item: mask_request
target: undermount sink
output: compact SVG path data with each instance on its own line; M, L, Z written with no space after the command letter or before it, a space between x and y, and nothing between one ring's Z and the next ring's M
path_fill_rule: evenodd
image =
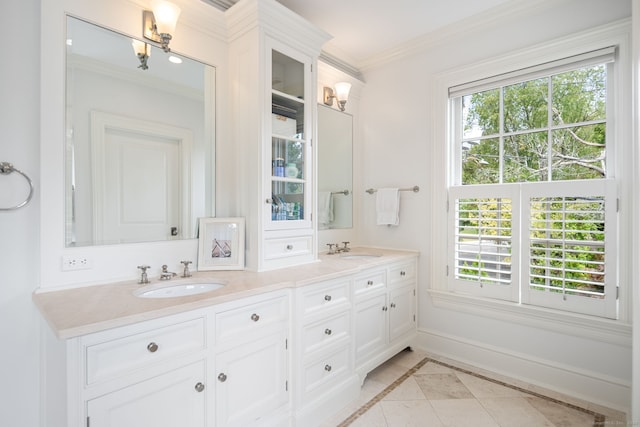
M381 256L377 254L363 253L347 253L345 254L341 254L339 257L343 259L368 259L380 257Z
M209 282L207 283L183 283L164 286L151 289L140 289L133 293L138 297L145 298L168 298L188 296L200 294L213 291L224 287L225 285L221 283Z

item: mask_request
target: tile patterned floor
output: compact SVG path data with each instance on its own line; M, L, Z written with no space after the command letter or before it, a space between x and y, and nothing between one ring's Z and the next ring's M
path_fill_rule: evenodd
M360 398L326 423L322 427L411 427L585 427L610 427L626 425L624 413L601 407L507 378L500 378L494 374L440 358L436 359L423 352L405 350L369 374L363 386Z

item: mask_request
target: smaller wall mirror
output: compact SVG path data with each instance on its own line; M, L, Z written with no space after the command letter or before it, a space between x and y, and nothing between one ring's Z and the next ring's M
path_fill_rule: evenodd
M214 215L214 168L215 68L172 52L166 53L160 48L69 16L67 20L65 182L65 243L67 247L187 239L195 238L197 218ZM148 57L136 55L134 44L141 45Z
M353 121L351 115L323 105L318 105L318 228L322 230L352 228L353 199L352 191L353 129Z

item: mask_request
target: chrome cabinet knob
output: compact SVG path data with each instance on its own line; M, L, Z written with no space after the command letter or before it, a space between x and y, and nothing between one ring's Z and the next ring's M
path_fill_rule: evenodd
M400 276L405 276L406 274L406 272L405 271L401 271L400 274Z
M287 250L291 250L293 249L293 245L292 244L288 244L287 246L286 244L286 248Z
M159 346L154 342L150 342L147 347L147 350L152 353L156 352L158 350Z
M220 373L217 378L220 382L224 382L228 379L227 378L226 374L222 373Z
M331 295L325 295L324 300L327 301L331 301L332 298Z
M367 286L371 286L373 285L373 281L372 280L368 280L367 282Z
M204 384L200 382L198 382L195 386L195 390L198 392L202 392L205 388Z
M260 316L255 313L251 315L251 320L254 320L252 321L257 322L260 318Z
M382 309L383 311L387 311L388 309L388 307L387 306L383 306Z
M324 371L330 372L332 369L331 365L327 365L329 364L325 365L324 369L326 370Z
M395 308L396 306L396 304L395 303L391 303L390 306L391 308Z
M332 330L328 328L327 329L326 328L324 332L326 335L330 335L332 334Z

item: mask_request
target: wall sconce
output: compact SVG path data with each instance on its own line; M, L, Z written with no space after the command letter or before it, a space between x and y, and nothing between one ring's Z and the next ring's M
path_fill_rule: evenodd
M175 30L178 18L181 12L180 8L174 4L166 1L157 1L153 3L153 11L143 10L143 37L158 43L159 43L165 52L170 52L169 43Z
M150 45L144 42L132 38L132 46L135 53L140 62L139 68L143 70L147 70L148 68L147 62L150 56L151 52Z
M324 87L323 92L324 104L331 106L333 105L333 98L336 98L340 111L344 111L346 102L347 102L349 93L351 88L351 84L347 82L341 82L335 84L335 95L333 89L329 87Z

